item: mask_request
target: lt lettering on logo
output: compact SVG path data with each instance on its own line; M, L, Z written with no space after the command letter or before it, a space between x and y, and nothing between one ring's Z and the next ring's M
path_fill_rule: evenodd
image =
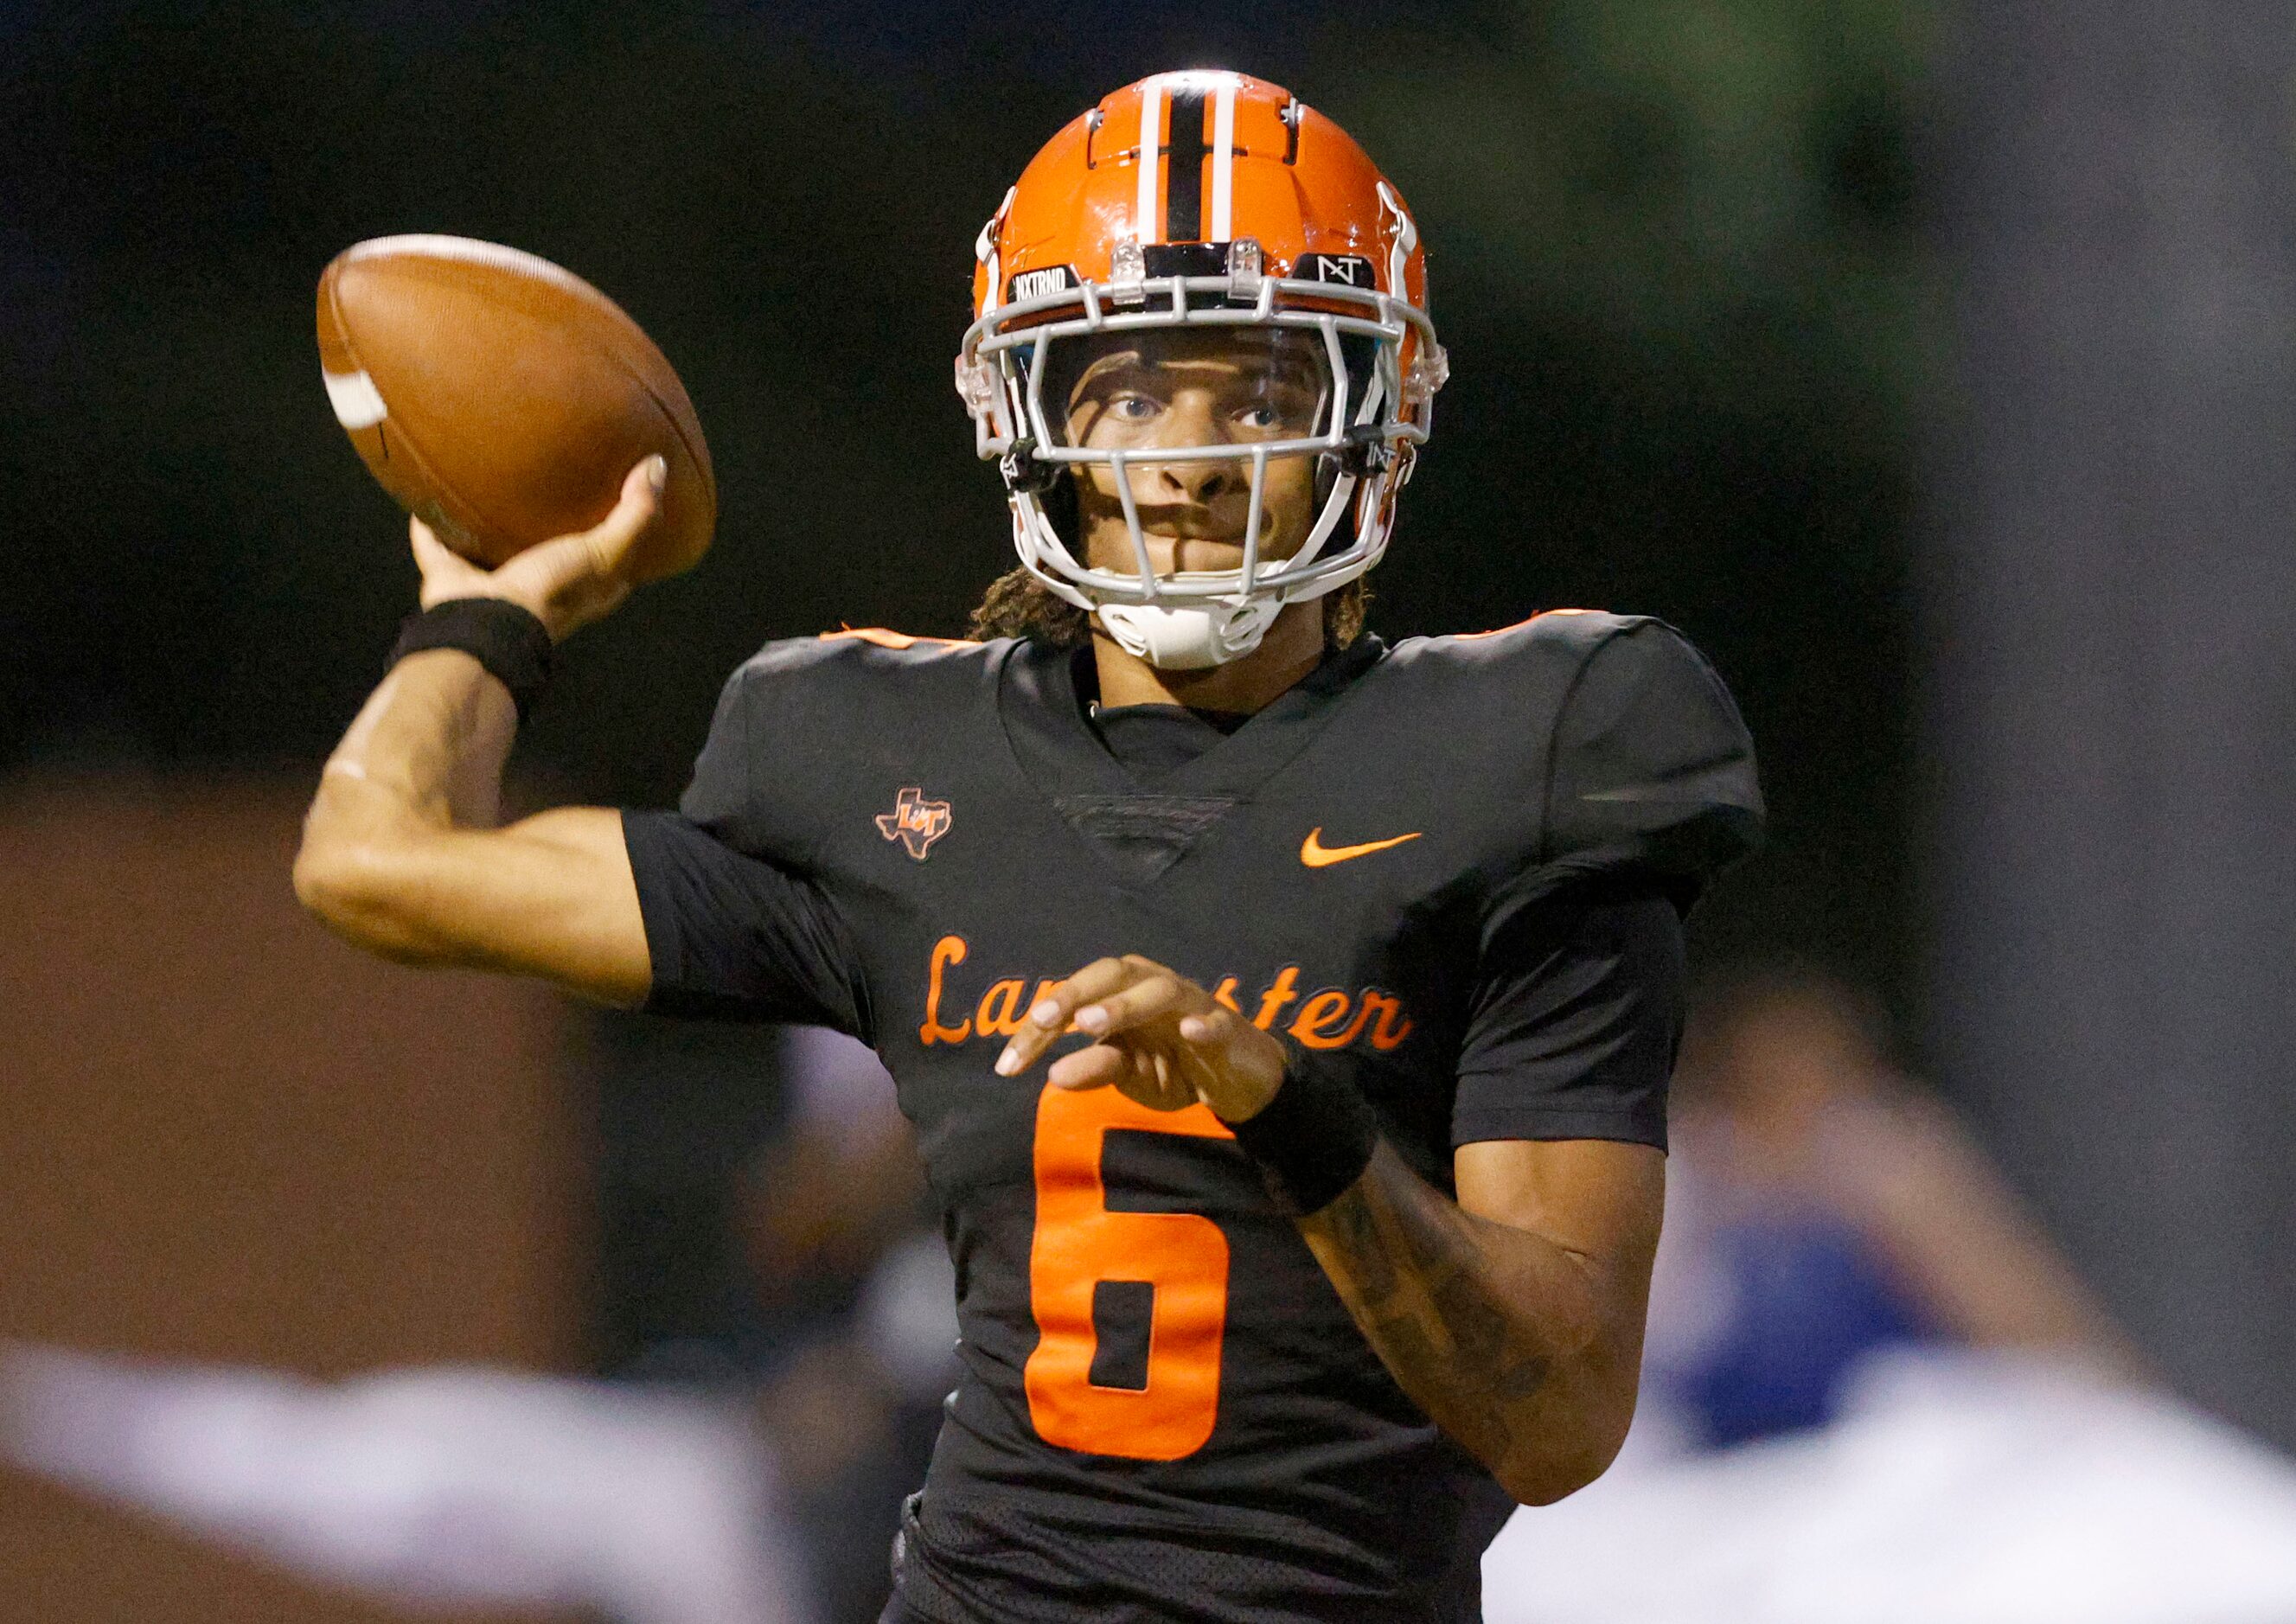
M951 804L944 800L925 801L921 788L912 786L900 789L894 811L875 816L874 823L886 841L898 841L913 859L924 861L932 844L947 833L952 822Z

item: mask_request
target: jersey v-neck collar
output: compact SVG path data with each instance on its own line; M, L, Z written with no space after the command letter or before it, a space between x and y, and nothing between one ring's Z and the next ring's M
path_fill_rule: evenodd
M1085 709L1089 726L1108 750L1134 779L1144 784L1158 784L1238 729L1248 715L1225 718L1229 725L1219 726L1205 714L1168 702L1110 708L1089 702Z
M1004 730L1023 775L1051 800L1074 795L1170 794L1242 800L1295 758L1315 737L1357 681L1387 652L1381 639L1367 634L1346 650L1334 653L1234 732L1211 742L1200 755L1146 784L1135 778L1111 753L1086 718L1075 662L1091 657L1089 651L1060 651L1029 639L1017 643L1006 659L997 687L997 702Z

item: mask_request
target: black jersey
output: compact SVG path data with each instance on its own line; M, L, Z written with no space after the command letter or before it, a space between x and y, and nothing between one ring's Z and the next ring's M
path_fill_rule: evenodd
M1490 1138L1664 1140L1664 1086L1679 1024L1680 937L1675 916L1710 871L1750 846L1761 817L1749 741L1724 686L1690 646L1660 622L1565 611L1495 634L1351 646L1234 730L1148 773L1127 771L1092 728L1078 690L1090 660L1031 642L944 643L867 631L769 645L729 683L680 814L629 814L625 826L651 944L656 1010L825 1022L870 1041L895 1077L941 1210L956 1271L963 1375L906 1538L901 1594L913 1612L952 1624L1083 1619L1446 1623L1479 1616L1479 1555L1511 1508L1493 1479L1402 1393L1226 1128L1202 1107L1157 1114L1108 1089L1073 1094L991 1070L1042 986L1105 954L1143 953L1189 976L1368 1099L1398 1154L1446 1192L1456 1144Z

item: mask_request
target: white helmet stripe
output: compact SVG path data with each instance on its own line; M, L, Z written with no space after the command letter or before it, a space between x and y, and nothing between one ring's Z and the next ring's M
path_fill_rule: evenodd
M1143 82L1141 99L1142 114L1138 149L1138 188L1134 225L1136 241L1144 245L1157 242L1160 224L1158 214L1159 177L1163 168L1162 126L1165 100L1165 76L1158 75Z
M1384 213L1391 221L1388 270L1388 293L1398 298L1407 298L1406 271L1409 257L1418 244L1416 225L1402 206L1399 198L1386 181L1377 183L1377 194Z
M986 290L980 314L987 314L996 309L1001 302L1001 227L1013 203L1018 189L1016 185L1008 191L996 213L984 226L976 240L976 258L986 269Z
M1237 79L1233 74L1222 76L1217 88L1212 147L1212 184L1210 221L1205 241L1225 243L1232 239L1234 115L1237 89Z

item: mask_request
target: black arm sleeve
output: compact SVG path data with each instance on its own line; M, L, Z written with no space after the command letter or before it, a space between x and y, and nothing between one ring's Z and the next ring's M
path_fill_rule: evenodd
M649 1013L725 1019L791 1021L827 1026L870 1041L867 1000L855 951L835 911L816 886L767 860L741 854L680 813L625 811L623 829L644 923L652 970Z
M1533 907L1512 911L1483 948L1481 974L1461 1058L1453 1119L1454 1145L1483 1140L1592 1138L1666 1145L1666 1095L1685 1016L1687 975L1682 921L1674 903L1654 884L1585 881Z

